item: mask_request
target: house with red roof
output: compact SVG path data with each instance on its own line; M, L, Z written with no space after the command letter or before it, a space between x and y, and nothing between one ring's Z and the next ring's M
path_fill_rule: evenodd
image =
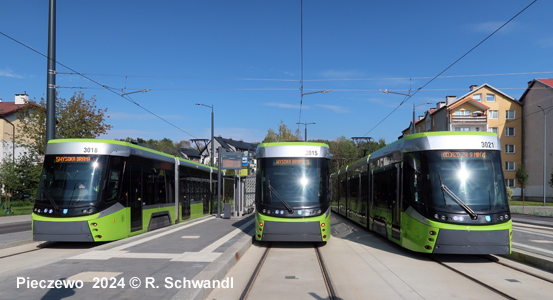
M522 143L523 151L523 155L522 160L527 170L529 176L527 186L525 190L525 197L532 200L543 201L545 195L547 201L553 201L553 188L547 183L551 180L553 171L553 79L535 79L527 83L528 87L519 100L523 105L524 120L523 125L523 139Z
M27 94L15 94L15 102L7 102L0 98L0 162L9 155L18 156L23 149L17 145L21 143L21 135L18 131L18 126L20 122L17 118L16 112L32 104L29 103L29 98Z

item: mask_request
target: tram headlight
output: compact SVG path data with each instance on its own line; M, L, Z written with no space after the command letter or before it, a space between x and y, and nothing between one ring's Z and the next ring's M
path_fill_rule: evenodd
M308 178L304 177L301 177L300 180L300 185L303 187L301 188L305 188L308 184L309 182Z
M509 219L509 215L506 214L505 216L505 220L508 220Z
M442 221L445 221L446 220L446 216L444 215L442 215L441 218Z
M435 214L434 217L435 219L439 219L439 215L437 214Z

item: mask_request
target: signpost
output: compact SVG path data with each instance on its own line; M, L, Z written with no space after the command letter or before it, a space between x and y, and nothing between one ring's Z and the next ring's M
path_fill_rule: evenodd
M228 152L220 146L218 149L219 166L218 185L218 200L217 217L220 217L221 193L222 180L221 179L222 174L222 170L238 170L239 173L242 168L242 162L243 156L241 152ZM230 203L225 209L225 213L224 218L230 218ZM240 194L238 198L240 202ZM236 201L236 194L235 196L235 203Z

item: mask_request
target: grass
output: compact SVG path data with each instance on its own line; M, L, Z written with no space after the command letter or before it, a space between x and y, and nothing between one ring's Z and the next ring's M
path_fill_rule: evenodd
M553 217L553 203L546 203L545 207L543 206L543 202L525 201L524 203L521 201L509 201L511 213L518 213L536 215L542 216Z
M6 214L6 207L3 207L0 211L0 217L6 216L21 215L27 215L32 213L33 206L32 205L30 206L21 206L11 207L11 212L10 214Z

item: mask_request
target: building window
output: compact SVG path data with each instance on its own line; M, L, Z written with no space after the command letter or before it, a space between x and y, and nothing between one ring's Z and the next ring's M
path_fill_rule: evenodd
M515 119L515 111L513 110L507 110L506 113L506 119Z
M515 145L506 145L505 150L506 153L515 153Z
M495 102L495 95L491 94L486 94L486 102Z
M505 135L508 136L515 136L515 128L511 127L507 127L505 130Z
M505 162L505 170L508 171L515 171L515 162Z
M455 127L455 131L470 131L470 128L466 127Z
M498 119L498 110L489 110L489 119Z
M459 116L470 116L471 114L471 112L467 110L459 110L454 112L454 115Z
M510 188L515 188L515 179L506 179L505 182L506 182L506 186Z
M474 100L476 101L481 102L481 94L474 94L473 97Z
M498 128L496 127L490 127L489 129L488 127L488 132L492 132L493 133L498 134Z

